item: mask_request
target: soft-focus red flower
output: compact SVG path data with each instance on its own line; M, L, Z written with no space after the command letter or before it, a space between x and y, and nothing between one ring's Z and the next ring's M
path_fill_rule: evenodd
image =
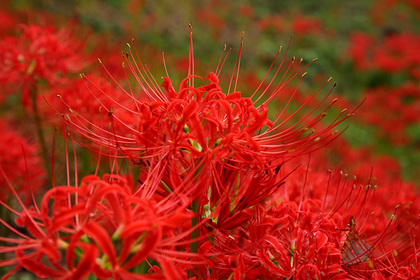
M5 91L13 92L19 87L23 89L22 101L26 104L30 89L36 86L38 82L42 81L53 87L65 84L69 79L69 73L77 73L86 65L88 61L82 52L85 45L85 43L76 39L72 31L67 28L57 29L53 27L30 25L27 26L21 25L22 33L17 37L5 37L0 42L0 83Z
M374 40L370 35L359 32L353 32L350 37L350 46L348 52L350 56L354 61L356 67L360 70L367 70L371 68L372 63L371 59L369 59L371 48L373 44Z
M407 84L396 88L378 88L372 89L366 92L367 97L364 108L362 108L361 118L367 123L379 128L379 136L385 137L389 139L392 144L405 144L410 140L406 128L410 125L417 123L420 119L420 115L418 114L420 106L420 88L413 84Z
M204 24L211 26L214 30L219 31L223 29L226 25L226 23L222 16L217 12L213 9L209 7L208 7L197 10L196 17L197 21L201 22Z
M88 120L92 124L87 128L100 133L100 129L108 129L111 125L118 126L117 131L121 132L125 130L130 131L117 123L111 123L110 111L119 116L120 121L133 128L137 120L133 118L129 111L136 111L135 105L138 100L133 100L133 96L128 96L118 88L116 88L107 81L90 74L80 79L60 90L53 90L39 97L39 102L40 113L46 121L56 126L62 125L62 122L54 116L54 111L51 107L62 113L66 118L71 119L83 118Z
M269 16L265 16L258 21L257 26L258 26L260 30L265 31L269 30L271 28L275 31L273 32L279 33L283 32L284 28L284 23L282 17L278 15L271 15Z
M420 64L420 56L416 50L420 49L419 37L418 35L407 33L403 34L394 34L386 37L385 42L374 50L374 54L373 58L376 63L378 68L382 70L387 72L394 73L404 70L408 70L408 72L414 69L418 69Z
M255 9L251 6L246 4L241 4L238 9L238 13L239 15L244 17L251 18L253 17L255 13Z
M12 129L12 125L3 120L0 119L0 166L8 176L8 178L16 184L18 193L24 196L28 199L31 193L38 193L44 178L45 171L40 168L42 165L42 160L39 154L39 147L34 143L18 135L17 132ZM1 190L0 195L0 200L6 200L10 194L10 190L3 176L0 176L0 186Z
M303 15L299 14L293 18L292 24L291 28L294 34L298 36L312 35L317 33L321 30L322 26L321 22L318 20L305 17Z
M358 32L351 34L351 40L349 50L350 58L354 60L357 68L360 70L378 70L390 73L408 72L413 78L418 78L420 63L420 55L417 51L420 47L420 41L418 35L411 33L392 34L384 38L384 42L380 42L376 40L370 35Z

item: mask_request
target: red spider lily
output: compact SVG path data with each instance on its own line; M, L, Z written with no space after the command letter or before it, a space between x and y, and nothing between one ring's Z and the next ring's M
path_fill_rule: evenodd
M346 241L341 248L344 268L353 277L363 277L369 279L374 275L386 277L394 276L401 267L413 265L411 272L412 277L418 273L417 261L413 258L418 252L418 244L419 220L418 213L419 205L418 196L413 185L400 183L396 180L377 180L382 184L378 186L362 185L354 177L351 181L347 175L343 174L336 178L332 175L326 183L326 176L314 171L317 165L311 165L311 172L298 170L288 177L288 181L283 190L283 194L274 199L294 200L296 204L301 205L300 209L314 213L321 212L327 212L338 215L341 221L340 226L347 236ZM301 178L306 178L303 183Z
M38 154L39 148L36 144L32 143L18 135L6 121L0 119L0 155L0 166L11 180L16 183L19 194L26 197L26 199L30 199L32 193L37 193L43 181L44 173L45 173L40 167L42 160ZM3 176L0 176L0 186L1 190L0 195L0 200L6 200L11 193Z
M150 158L164 155L169 149L172 155L179 149L183 149L194 156L202 158L206 154L227 158L224 154L228 151L237 154L239 158L247 163L254 162L256 158L263 163L271 162L275 157L287 158L319 147L320 139L326 140L331 138L332 128L342 121L341 115L323 131L306 135L307 131L316 125L325 114L326 108L321 114L313 116L315 108L299 122L281 130L291 118L284 116L284 109L274 122L267 119L268 104L290 81L299 76L307 66L300 67L301 63L293 59L281 81L275 86L275 76L270 82L266 89L258 88L251 98L243 97L236 89L237 80L232 79L230 85L233 89L233 93L223 93L218 80L221 69L209 74L205 79L196 76L192 73L193 65L193 58L190 59L190 75L181 82L178 92L176 92L169 77L165 77L162 86L164 90L159 89L154 79L143 65L138 65L132 55L130 46L130 56L125 56L127 65L134 75L143 91L151 100L143 102L134 98L134 94L129 91L124 91L132 100L136 102L137 112L129 111L135 119L139 119L137 127L129 131L134 135L130 138L108 131L109 139L98 137L88 130L81 128L83 122L88 123L88 119L75 122L64 120L70 125L96 144L122 150L124 156L132 159L141 158ZM114 123L120 123L129 127L109 108L103 108L112 115ZM194 81L197 77L201 79L206 85L198 87L193 87ZM263 92L259 97L255 97L259 90ZM77 112L77 108L69 106L72 111ZM285 62L284 58L276 74ZM345 118L352 115L342 115ZM259 131L266 127L264 132ZM265 101L261 98L267 96ZM257 102L263 103L257 106ZM318 104L316 108L322 105Z
M0 240L14 245L0 247L0 252L10 254L15 252L15 256L0 262L0 266L16 265L14 271L22 267L33 273L39 278L70 279L81 279L90 275L100 278L125 279L186 279L186 271L192 264L199 263L198 255L189 252L190 243L195 241L190 239L191 232L195 228L190 228L189 224L193 215L184 205L189 202L167 197L165 201L155 202L139 195L132 195L133 188L126 179L115 175L108 175L101 179L93 175L83 177L80 186L66 186L54 187L45 193L39 208L36 204L29 208L25 207L13 187L12 189L22 209L19 213L3 203L1 204L18 216L15 224L26 229L28 233L22 233L1 219L0 222L16 236L7 238L1 236ZM160 270L152 266L153 262L160 264ZM150 267L149 275L140 275L146 273ZM141 274L136 275L135 270Z
M202 249L206 252L223 252L212 259L212 275L219 275L215 279L221 279L220 275L226 278L239 279L287 279L291 277L298 279L313 279L326 277L333 279L345 279L346 273L342 267L340 244L343 243L344 233L340 229L340 217L318 214L309 211L305 212L299 211L296 205L288 204L267 210L260 208L252 222L248 226L229 233L217 232L214 242L203 244Z
M130 124L134 127L136 120L131 119L132 115L127 112L135 110L134 102L120 91L111 86L108 82L100 78L93 76L88 76L91 83L87 83L85 79L78 80L71 84L67 85L64 89L51 91L40 98L39 102L40 114L43 115L45 120L57 126L63 123L55 118L51 118L51 106L63 113L69 119L82 117L88 119L93 125L88 128L96 131L96 127L103 129L107 128L111 125L108 110L119 115L122 121L126 124ZM73 110L65 112L70 107L78 111L76 115ZM117 128L120 131L124 129L124 126Z
M418 203L408 203L395 206L384 203L390 196L387 188L354 188L357 182L346 181L345 175L329 177L312 171L305 171L306 175L298 171L289 176L285 187L263 207L256 207L247 213L250 219L235 228L213 232L214 239L199 246L202 251L213 256L208 267L201 267L200 275L209 275L213 279L229 278L234 279L287 279L291 277L298 279L393 279L405 273L408 279L415 279L419 274L416 258L420 241L417 236L420 230L416 207Z
M85 43L76 40L74 35L70 30L65 28L58 30L53 27L44 27L33 25L25 26L21 25L22 33L19 37L5 37L0 42L0 83L4 89L13 92L18 87L22 87L23 91L22 100L24 104L28 104L29 91L40 81L44 81L51 86L57 86L65 84L69 78L67 74L80 71L86 64L88 60L82 54Z
M293 58L287 66L286 71L279 72L286 63L286 54L275 71L274 67L278 53L266 76L251 97L245 97L237 89L242 45L240 49L228 89L224 91L219 83L219 76L227 56L222 55L216 70L203 78L195 75L192 38L190 34L190 46L188 76L180 83L179 89L175 90L168 75L164 80L160 88L148 69L139 60L136 50L128 44L130 53L124 55L125 65L133 74L143 93L151 101L142 101L135 98L131 86L129 91L121 87L128 99L135 103L136 110L130 110L122 104L118 104L108 92L102 92L115 103L112 108L119 105L138 123L134 126L125 122L121 116L103 104L103 108L109 115L111 126L105 129L94 123L69 104L66 104L77 118L69 118L62 114L64 122L98 147L108 149L109 155L127 158L140 165L145 178L138 178L148 188L155 187L149 190L150 194L156 193L162 197L170 193L190 196L197 201L201 208L195 211L212 211L211 218L221 226L234 226L241 211L251 207L266 199L282 183L277 174L284 161L301 154L316 150L335 138L338 134L332 129L351 115L342 111L332 123L318 131L314 130L332 105L322 107L322 102L314 107L299 120L293 123L292 118L306 106L313 96L326 86L329 80L303 104L297 112L287 115L286 110L296 91L292 95L283 110L273 122L267 118L268 105L275 96L281 94L284 87L295 79L300 83L305 75L304 70L308 66L302 66L302 62ZM272 71L276 73L269 81L268 75ZM123 133L118 130L122 127L126 128ZM206 204L207 210L201 209ZM277 76L281 77L279 82Z

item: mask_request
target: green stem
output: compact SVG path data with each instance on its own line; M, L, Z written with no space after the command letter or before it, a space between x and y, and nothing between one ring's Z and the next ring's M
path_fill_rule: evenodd
M10 216L6 208L2 206L1 208L0 206L0 218L4 220L7 224L9 221L9 216ZM0 226L0 236L8 236L8 230L6 227L2 226L1 228ZM0 267L0 275L5 275L8 271L11 268L9 267ZM0 260L5 260L7 255L6 253L0 253ZM5 243L7 242L0 241L0 247L10 245L10 244ZM9 202L8 205L10 205Z
M48 175L51 171L50 160L43 130L41 118L39 117L39 113L37 103L37 91L35 87L30 88L30 96L32 105L33 115L33 119L35 123L38 139L38 141L41 146L41 153L44 163L45 168ZM48 177L49 185L52 185L52 180L51 176L46 176Z
M197 241L195 241L190 244L190 248L191 252L197 252L198 250L198 246ZM198 213L199 205L197 201L195 199L192 204L192 209L195 214L197 214ZM196 240L199 236L199 231L200 230L196 229L195 230L191 232L191 240ZM194 227L199 223L199 216L198 218L197 216L193 218L191 223L193 228Z

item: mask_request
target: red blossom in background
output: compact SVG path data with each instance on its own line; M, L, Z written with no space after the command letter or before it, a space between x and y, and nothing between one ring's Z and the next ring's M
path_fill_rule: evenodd
M302 15L298 15L293 18L293 20L291 24L291 29L293 33L298 35L299 36L309 35L313 35L321 31L322 25L320 21L316 19L307 18Z
M411 125L419 122L420 116L418 113L420 109L420 88L413 84L408 84L397 88L376 88L371 90L366 93L367 97L366 102L361 115L363 119L367 123L380 128L380 133L389 138L391 143L400 145L408 142L409 136L406 131L406 128Z
M67 28L63 28L58 30L54 27L46 27L33 25L21 26L22 33L17 37L5 37L0 42L0 83L5 91L13 93L20 88L23 91L22 100L27 105L29 96L29 90L34 89L39 81L44 81L50 86L54 87L64 85L69 79L68 74L80 72L88 62L84 54L82 53L85 43L76 39L71 29Z
M54 90L40 96L38 102L40 110L40 114L48 122L55 126L59 126L63 124L59 119L51 117L53 111L51 107L62 113L63 116L69 119L75 119L80 118L88 120L92 124L84 129L92 129L98 133L103 129L108 129L113 124L118 125L118 123L110 123L109 113L111 112L119 116L121 122L133 128L136 121L129 112L135 110L135 102L132 97L125 95L120 89L113 86L107 81L102 78L99 78L93 75L89 75L72 83L63 89L59 90ZM116 129L120 131L128 130L123 125Z
M29 199L32 192L37 193L44 180L45 171L39 166L42 164L42 160L38 154L38 148L37 144L30 141L17 134L17 132L12 129L13 126L5 121L0 119L0 166L7 175L8 173L9 180L13 181L16 184L18 193ZM11 193L3 176L0 176L0 186L1 190L0 195L0 199L4 201L8 198ZM13 146L9 144L13 142Z
M258 23L258 27L263 31L269 30L270 28L274 29L274 31L279 33L283 31L284 27L284 23L281 16L275 15L270 15L272 16L265 17L259 20Z
M352 34L349 50L351 59L355 61L356 67L360 70L378 70L390 73L396 73L405 71L414 78L420 78L420 55L417 50L420 48L420 43L419 36L415 34L407 33L392 34L385 37L384 42L380 42L371 36L372 35L357 32Z
M372 64L372 60L367 58L369 55L370 51L369 51L373 44L374 39L370 35L359 32L354 32L351 36L351 41L350 46L348 52L354 62L356 67L361 70L366 70L370 69Z

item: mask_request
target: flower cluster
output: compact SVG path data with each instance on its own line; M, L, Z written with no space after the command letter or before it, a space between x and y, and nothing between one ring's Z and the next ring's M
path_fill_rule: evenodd
M82 279L91 274L101 279L155 279L165 273L175 279L186 278L185 272L190 266L187 262L191 255L187 246L190 241L186 240L193 229L185 229L187 224L191 221L192 215L185 206L185 201L173 199L157 203L148 200L144 194L133 195L135 188L127 179L114 175L108 175L102 178L92 175L83 178L80 185L72 186L55 186L44 195L40 206L28 208L19 200L22 210L18 215L16 224L27 229L28 233L22 233L10 226L6 226L17 236L13 238L2 238L0 239L14 245L0 248L2 253L15 252L16 258L0 262L2 266L16 264L9 276L21 267L30 271L40 278L69 279ZM150 258L158 262L160 267L155 266L139 268L136 272L148 272L151 276L139 278L129 270L145 262Z
M317 59L305 65L302 60L287 57L289 47L282 58L278 52L267 74L252 94L239 91L239 72L243 47L242 43L227 87L222 86L221 73L230 51L224 50L215 71L203 76L196 75L191 26L187 76L175 87L165 67L166 75L160 85L140 59L133 41L123 55L123 68L134 75L127 77L127 86L120 84L99 59L113 84L95 75L80 74L81 80L65 87L59 92L52 90L44 98L65 127L70 129L69 138L96 152L99 157L96 171L78 180L76 155L74 183L70 178L70 165L67 160L67 182L58 186L54 184L43 194L40 204L33 195L32 207L22 200L7 171L1 168L1 172L16 200L15 207L0 202L16 219L0 218L0 222L10 234L1 238L0 253L7 257L0 262L0 267L14 267L2 278L6 280L22 268L40 278L73 279L269 279L414 279L420 276L419 250L420 234L417 196L411 185L392 180L383 180L376 186L372 173L359 179L340 172L323 172L321 168L326 163L316 153L340 135L339 125L353 115L353 111L333 109L336 99L330 100L329 95L334 88L329 79L315 93L303 100L297 91L306 74L305 69ZM285 106L274 117L269 108L270 103L286 92L290 93ZM102 157L111 163L107 174L100 177ZM301 106L291 113L287 110L297 97ZM127 161L135 176L126 175L123 167ZM36 75L51 82L55 75L43 76L41 69ZM324 124L325 116L334 110L338 112ZM295 27L305 31L316 23ZM321 101L317 101L314 95L322 95Z
M20 90L23 92L22 97L22 102L28 105L30 91L36 89L37 83L41 81L46 83L47 85L56 87L65 84L69 79L68 74L80 72L86 64L86 57L81 54L84 47L84 42L75 40L74 32L69 29L65 28L58 30L53 27L45 27L34 25L21 25L22 33L19 37L9 36L3 38L0 42L0 80L4 93L13 93Z
M275 79L286 59L284 56L274 76L265 88L259 87L251 97L244 97L237 89L237 73L232 78L226 94L219 85L219 75L223 65L219 65L215 73L211 73L204 79L194 74L194 60L191 52L188 77L181 81L179 89L175 90L169 77L164 77L161 90L144 67L136 62L131 45L129 45L130 54L124 55L127 67L131 69L143 92L150 100L142 101L135 99L132 92L126 91L127 98L135 104L137 110L125 110L124 114L129 113L132 120L139 120L134 126L130 123L125 123L122 116L114 108L127 108L108 93L103 94L114 103L109 108L102 103L103 110L108 112L111 126L104 127L87 118L71 118L61 113L63 121L90 141L100 149L106 148L108 155L127 158L141 167L144 177L139 181L147 188L153 187L152 192L158 192L161 197L169 194L186 195L200 204L206 206L205 216L217 221L219 227L233 227L238 225L242 211L260 203L266 199L284 182L279 172L284 162L296 156L316 150L335 138L338 134L334 127L353 114L342 111L328 126L316 131L318 122L323 119L332 104L317 111L324 104L319 104L295 123L291 123L296 112L287 116L282 113L271 122L267 116L269 102L289 83L296 77L303 78L306 66L302 67L300 62L293 58L279 83ZM77 109L69 106L69 110L76 116L81 115ZM199 82L205 83L200 86L193 86ZM240 49L237 61L239 67ZM190 41L192 51L192 39Z

